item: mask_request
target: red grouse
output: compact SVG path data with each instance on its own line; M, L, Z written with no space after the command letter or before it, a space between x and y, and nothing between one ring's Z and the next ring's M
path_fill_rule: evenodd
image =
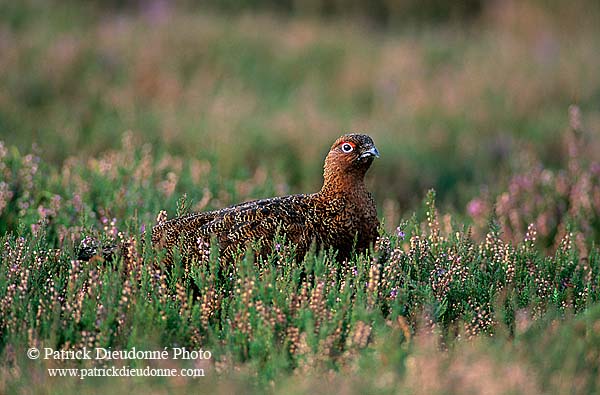
M320 191L312 194L299 194L252 201L213 211L196 213L160 222L152 229L152 243L155 248L166 250L165 260L170 263L173 258L173 248L177 246L185 260L199 261L206 257L207 249L212 239L218 241L222 261L233 262L250 246L256 249L256 254L267 256L275 246L275 240L278 235L295 248L296 260L301 261L314 239L318 248L335 249L339 260L348 259L354 247L358 251L363 251L373 244L378 236L379 223L375 203L364 182L365 174L379 153L370 136L359 134L347 134L337 139L326 157L324 167L324 182Z
M182 257L186 262L203 261L207 256L211 241L215 240L219 243L221 262L233 262L251 246L259 256L267 256L274 248L278 236L295 249L296 259L300 262L314 240L318 249L335 250L340 261L349 258L352 250L363 251L375 242L378 236L379 223L375 203L364 182L365 174L379 153L370 136L360 134L347 134L337 139L326 157L324 167L324 182L320 191L312 194L299 194L252 201L213 211L196 213L168 220L159 220L152 230L152 244L154 248L165 251L164 261L168 264L173 262L174 248L178 247ZM112 259L124 246L113 245L100 247L98 241L88 236L81 243L78 259L87 260L100 253L105 259Z

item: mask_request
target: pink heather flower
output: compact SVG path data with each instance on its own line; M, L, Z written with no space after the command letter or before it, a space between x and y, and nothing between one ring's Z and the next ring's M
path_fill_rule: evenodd
M49 209L44 207L45 206L40 205L37 210L39 215L41 218L45 218L51 214L53 212Z
M82 210L83 206L83 204L81 196L79 194L75 194L72 199L72 204L76 211L79 212Z
M4 210L8 204L11 200L13 196L13 192L11 190L9 185L3 181L0 181L0 215Z
M396 229L396 235L403 240L405 240L404 239L406 235L404 231L402 230L400 226L399 225Z
M467 206L467 210L468 214L472 217L477 217L483 214L484 213L485 205L481 199L477 198L470 201Z

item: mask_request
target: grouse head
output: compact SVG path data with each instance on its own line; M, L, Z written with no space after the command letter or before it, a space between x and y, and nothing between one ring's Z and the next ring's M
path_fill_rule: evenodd
M329 186L337 186L341 187L348 186L363 182L364 176L371 165L374 159L379 157L379 153L370 136L362 134L347 134L337 139L331 148L325 160L324 171L324 176L325 180L324 187Z

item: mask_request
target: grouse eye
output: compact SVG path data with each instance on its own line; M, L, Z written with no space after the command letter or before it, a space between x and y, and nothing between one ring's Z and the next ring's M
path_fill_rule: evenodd
M344 143L341 148L343 152L348 153L352 151L353 150L353 146L352 145L348 143Z

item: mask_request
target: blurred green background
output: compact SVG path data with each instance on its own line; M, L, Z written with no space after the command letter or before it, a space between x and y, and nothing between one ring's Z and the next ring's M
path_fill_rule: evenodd
M600 130L600 52L596 41L600 34L600 4L596 1L521 1L313 0L135 1L5 1L0 1L0 139L26 153L36 144L43 159L60 167L68 157L87 158L120 146L124 132L131 131L136 144L151 143L157 154L168 153L185 161L196 159L209 162L222 179L247 179L261 173L276 183L273 193L309 192L320 187L323 158L334 138L347 131L361 131L373 135L382 155L368 179L381 209L391 224L423 198L427 188L436 188L439 204L463 212L472 197L501 188L525 152L537 156L550 168L565 165L562 135L568 123L567 105L578 103L590 130Z
M600 208L600 67L600 1L287 0L121 1L0 0L0 291L0 393L93 393L172 390L234 392L328 393L334 387L341 393L533 393L597 393L600 350L599 268ZM83 235L113 240L120 234L137 236L150 228L161 209L171 217L188 209L207 210L254 198L319 189L324 158L335 137L354 130L372 135L382 155L367 177L387 229L373 258L355 258L355 270L313 255L303 267L292 264L293 256L275 257L273 270L246 262L238 277L219 283L213 265L192 271L205 299L191 301L190 279L180 267L169 276L153 269L153 252L145 248L143 256L126 255L122 261L82 263L74 258ZM123 347L201 344L215 352L215 362L206 380L67 380L49 377L45 368L55 365L24 360L26 348L46 344L66 348L89 344ZM433 197L421 204L429 187L437 190L435 207ZM386 241L394 253L381 261ZM239 324L247 321L255 327L251 335ZM305 268L314 281L302 281Z

